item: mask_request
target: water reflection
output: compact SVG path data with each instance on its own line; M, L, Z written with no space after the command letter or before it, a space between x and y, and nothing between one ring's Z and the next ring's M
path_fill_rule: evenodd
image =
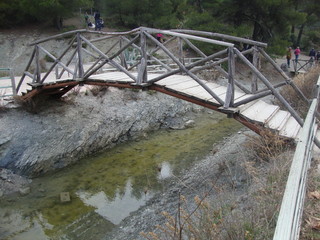
M132 212L139 209L139 207L144 205L146 201L152 197L152 195L150 192L146 192L144 198L137 198L132 195L132 186L131 181L128 181L126 185L125 192L121 194L117 191L115 199L109 200L105 193L106 192L101 191L97 193L93 194L83 191L76 192L77 194L84 203L95 208L95 212L111 222L116 225L118 224Z
M52 229L53 226L49 224L42 216L39 212L35 216L25 217L18 211L10 209L2 209L0 217L6 221L1 221L0 234L0 239L4 239L27 240L44 240L48 239L45 233L44 229ZM17 231L21 234L16 234Z
M165 190L167 181L173 175L178 176L180 171L187 168L198 159L200 159L209 153L214 143L221 140L226 134L237 131L241 126L232 119L226 119L224 115L212 114L205 113L200 115L196 121L196 127L183 130L167 130L159 131L155 134L150 134L147 139L118 146L104 153L79 162L73 166L53 174L42 177L34 180L31 186L31 193L23 197L12 196L10 199L0 199L0 239L96 239L101 239L127 216L138 209L156 192ZM69 192L72 201L63 203L59 198L60 192Z
M158 172L158 177L156 177L160 180L163 180L168 178L172 176L172 166L167 162L163 162L158 168L159 174Z

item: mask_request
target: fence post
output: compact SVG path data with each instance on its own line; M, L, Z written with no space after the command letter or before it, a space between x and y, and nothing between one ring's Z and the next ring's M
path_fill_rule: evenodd
M147 82L147 46L146 37L145 33L143 29L141 29L140 36L141 55L141 58L140 63L138 69L138 71L137 84L140 85Z
M16 85L15 80L14 74L12 69L10 67L9 72L10 70L10 76L12 88L13 96L17 95Z
M78 66L76 66L78 69L78 76L79 78L83 78L84 74L83 64L82 53L82 41L80 35L80 33L77 33L77 46L78 60L77 62Z
M121 64L125 69L128 69L125 56L125 51L122 51L120 54L120 58ZM120 49L122 49L123 45L123 38L121 35L119 41Z
M35 71L34 75L35 74L33 81L33 83L40 83L41 77L40 61L39 56L39 49L38 45L35 45L35 65L36 63Z
M235 66L235 59L233 47L229 47L228 50L228 81L227 92L225 101L224 106L224 108L232 107L234 103L234 84Z
M253 50L253 66L255 66L258 70L259 58L259 53L256 45L255 47L254 45ZM256 74L253 74L252 78L251 89L252 93L256 93L258 91L258 87L257 80L258 79Z
M185 67L185 63L183 53L183 42L181 37L178 38L179 42L178 44L179 46L179 60Z

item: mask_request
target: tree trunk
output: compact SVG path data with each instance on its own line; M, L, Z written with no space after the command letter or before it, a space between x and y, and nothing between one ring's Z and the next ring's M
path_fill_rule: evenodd
M57 16L55 17L54 17L53 21L54 27L55 27L60 31L62 29L63 25L63 21L62 17L58 16Z
M255 21L254 23L254 27L252 36L252 40L259 41L259 36L261 31L261 27L259 23L257 22L259 21Z
M304 28L306 24L307 23L303 23L300 28L296 43L296 46L299 46L301 41L302 36Z

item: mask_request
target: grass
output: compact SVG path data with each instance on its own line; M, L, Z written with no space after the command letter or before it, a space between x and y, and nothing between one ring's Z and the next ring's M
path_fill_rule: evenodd
M292 145L268 131L263 131L260 136L255 136L249 135L247 141L243 147L246 152L240 159L242 148L235 154L237 158L232 161L228 160L219 164L219 173L223 176L229 176L231 188L228 188L226 179L215 182L210 190L201 197L195 196L193 202L188 202L184 196L179 196L178 206L175 214L170 214L164 211L162 214L165 219L165 223L157 226L155 231L147 233L140 233L144 238L150 240L180 240L184 239L203 240L259 240L272 239L276 223L278 212L286 182L290 164L292 157ZM234 184L235 180L230 180L237 178L236 173L240 168L246 177L245 186L243 192L239 195L238 187Z

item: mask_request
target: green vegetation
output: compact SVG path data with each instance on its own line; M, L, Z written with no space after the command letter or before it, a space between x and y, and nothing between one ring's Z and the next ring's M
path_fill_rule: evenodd
M165 0L161 1L141 0L138 5L135 0L38 0L2 0L0 4L0 27L15 27L22 24L42 22L52 22L58 29L62 28L63 18L67 18L80 11L91 13L98 9L108 26L125 29L143 26L166 29L173 28L185 28L223 33L248 38L259 41L267 42L270 46L269 51L273 53L284 54L287 46L298 47L308 50L312 47L320 47L320 33L316 31L320 23L320 6L317 0L227 0Z
M60 30L62 27L62 22L64 18L72 16L72 13L76 11L81 7L90 7L94 4L92 0L26 0L2 0L0 3L0 27L15 27L22 24L42 22L50 22L56 27Z

